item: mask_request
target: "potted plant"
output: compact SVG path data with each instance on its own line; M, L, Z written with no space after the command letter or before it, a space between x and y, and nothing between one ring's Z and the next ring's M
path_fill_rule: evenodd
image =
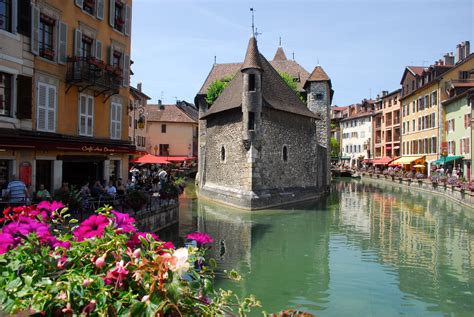
M144 192L140 190L135 189L128 192L127 192L124 200L124 204L125 206L130 208L136 213L140 211L146 203L148 203L149 199L148 195Z

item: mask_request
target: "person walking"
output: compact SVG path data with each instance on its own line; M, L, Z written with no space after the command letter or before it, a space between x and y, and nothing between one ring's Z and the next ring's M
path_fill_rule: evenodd
M26 203L26 200L28 196L28 192L26 186L23 182L19 180L17 176L13 176L12 181L8 184L7 189L7 191L9 199L9 203L17 204L20 203Z

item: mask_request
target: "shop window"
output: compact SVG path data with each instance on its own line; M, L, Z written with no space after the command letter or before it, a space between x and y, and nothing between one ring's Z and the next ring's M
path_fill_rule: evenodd
M162 156L169 156L169 144L160 144L159 149L159 155Z
M40 56L49 60L54 60L55 53L54 48L54 32L56 21L52 18L51 18L44 14L40 14L39 35L39 54Z
M12 85L12 75L6 73L0 72L0 116L12 116L12 105L11 101Z
M284 147L283 145L282 154L282 158L284 162L287 162L288 160L288 150L286 144Z
M10 32L12 32L12 1L15 1L13 0L0 0L0 29Z

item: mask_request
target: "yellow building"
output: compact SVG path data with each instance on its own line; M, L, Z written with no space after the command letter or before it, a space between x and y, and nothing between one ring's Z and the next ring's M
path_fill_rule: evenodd
M471 69L474 62L472 54L464 53L464 55L458 55L456 64L454 54L446 54L443 59L428 67L407 66L401 79L402 91L401 101L402 105L401 111L402 117L401 129L402 137L402 162L408 170L415 164L421 163L425 160L430 163L440 158L441 149L444 145L445 137L445 116L441 102L447 99L446 87L447 83L458 78L462 72ZM429 163L425 171L430 171Z
M73 1L55 0L39 0L31 1L11 0L12 8L19 9L23 5L25 11L30 11L29 27L31 32L26 32L22 41L23 57L28 60L31 54L34 73L30 79L30 89L19 87L30 91L31 99L20 97L12 100L18 109L31 109L21 116L21 124L14 124L0 133L0 150L5 154L2 158L12 161L10 174L19 174L23 180L35 187L43 182L49 190L57 189L63 181L78 185L86 181L127 177L128 157L134 150L128 139L128 113L130 68L131 0L77 0ZM11 112L8 118L0 120L17 120L19 113Z

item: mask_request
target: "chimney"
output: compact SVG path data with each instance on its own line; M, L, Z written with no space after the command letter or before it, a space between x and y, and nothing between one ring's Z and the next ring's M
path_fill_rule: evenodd
M470 43L469 41L465 41L464 43L463 41L464 47L464 58L467 58L469 56L470 52Z
M160 98L158 101L158 106L160 110L163 110L164 109L164 105L163 107L162 102Z
M442 66L444 65L444 62L441 58L439 61L439 65Z
M454 56L452 56L448 53L447 52L444 56L444 64L448 66L453 66L454 64Z
M439 64L439 62L437 61L435 61L435 66L438 66Z
M140 82L141 83L137 83L137 90L140 92L142 92L142 83Z
M458 44L456 47L457 56L455 57L457 57L456 62L457 63L464 59L463 55L464 51L462 44Z

